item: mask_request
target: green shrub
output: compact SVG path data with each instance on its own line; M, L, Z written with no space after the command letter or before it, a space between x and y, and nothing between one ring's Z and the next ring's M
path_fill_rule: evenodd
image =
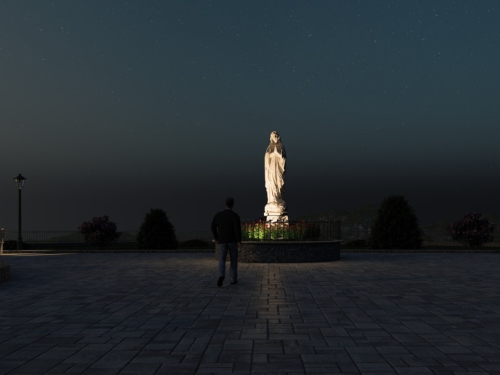
M371 227L369 246L374 249L420 249L422 244L423 231L419 226L418 219L413 209L404 196L392 195L385 198L377 212L377 214Z
M178 246L178 242L176 236L174 227L170 222L165 212L161 209L151 209L149 213L146 214L144 220L139 229L136 239L138 249L176 249Z

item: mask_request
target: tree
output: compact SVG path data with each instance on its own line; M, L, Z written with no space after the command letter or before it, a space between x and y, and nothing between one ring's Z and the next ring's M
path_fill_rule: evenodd
M472 248L481 247L488 242L492 242L494 238L492 234L494 231L494 225L490 223L488 219L479 213L473 212L465 215L463 219L450 224L447 228L454 241L458 241L467 244Z
M143 222L140 227L136 238L137 248L142 249L175 249L179 246L177 241L174 227L170 222L165 212L161 209L152 209L146 214Z
M422 244L422 240L423 232L419 225L418 219L413 209L404 196L392 195L385 198L377 212L376 216L372 225L369 242L370 247L376 249L419 249Z
M83 223L78 227L78 231L84 236L84 241L91 244L95 246L105 246L111 242L116 241L121 235L121 233L117 231L116 223L109 221L109 217L105 215L101 217L94 217L92 221L88 221Z

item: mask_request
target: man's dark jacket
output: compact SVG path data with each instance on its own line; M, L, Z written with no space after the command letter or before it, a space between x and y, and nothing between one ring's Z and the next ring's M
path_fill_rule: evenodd
M213 234L215 240L221 243L232 243L241 242L241 228L240 219L239 215L234 212L230 209L224 209L226 210L217 213L214 217L211 224L211 230Z

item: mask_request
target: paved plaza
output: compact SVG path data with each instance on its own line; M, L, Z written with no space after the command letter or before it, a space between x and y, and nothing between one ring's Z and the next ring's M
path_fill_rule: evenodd
M500 374L500 254L342 254L341 261L303 264L239 264L239 285L229 285L228 277L221 288L217 287L216 262L211 254L121 253L99 254L4 255L2 259L11 266L11 280L0 284L0 374L371 374Z

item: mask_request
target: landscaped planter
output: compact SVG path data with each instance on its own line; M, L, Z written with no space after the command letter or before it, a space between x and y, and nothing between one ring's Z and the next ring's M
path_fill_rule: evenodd
M246 263L291 263L332 261L340 259L340 246L341 240L333 241L255 241L257 242L244 241L238 253L238 261ZM218 248L216 245L215 258L218 259Z

